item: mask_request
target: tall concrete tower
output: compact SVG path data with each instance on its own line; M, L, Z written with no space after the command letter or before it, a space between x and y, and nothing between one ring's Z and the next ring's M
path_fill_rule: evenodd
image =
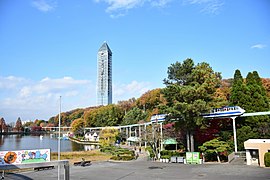
M105 42L104 42L98 51L97 57L98 65L97 93L97 105L105 105L112 104L112 53L107 43Z

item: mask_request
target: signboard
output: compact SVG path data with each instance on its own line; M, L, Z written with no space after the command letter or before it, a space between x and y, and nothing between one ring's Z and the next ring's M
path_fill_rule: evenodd
M161 122L165 121L165 119L167 115L168 114L159 114L151 116L151 122L154 123Z
M28 163L45 162L49 162L50 160L50 149L38 149L36 150L26 150L8 151L0 151L0 167L1 165L14 164L23 164Z
M199 152L186 152L186 163L191 164L200 164L200 156Z
M186 152L186 163L191 164L192 164L192 152Z

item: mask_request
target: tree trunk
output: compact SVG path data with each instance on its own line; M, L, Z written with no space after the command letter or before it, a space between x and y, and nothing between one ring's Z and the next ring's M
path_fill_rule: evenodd
M193 132L191 132L190 135L190 148L191 152L194 152L194 139Z
M220 158L218 152L216 152L217 156L217 159L219 163L221 163Z
M187 143L187 151L190 152L190 134L188 130L186 135Z

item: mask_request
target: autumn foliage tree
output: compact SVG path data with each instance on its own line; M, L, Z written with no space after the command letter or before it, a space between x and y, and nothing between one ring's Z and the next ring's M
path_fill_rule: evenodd
M83 129L85 125L84 120L83 118L77 118L79 119L75 119L71 124L71 131L76 135L82 135L84 131Z
M146 111L150 112L150 116L155 113L159 113L157 112L151 113L156 110L154 109L158 110L157 109L160 104L165 104L166 101L162 93L160 88L156 88L158 89L155 89L148 91L141 96L141 97L137 99L136 104L138 108L143 109L146 113Z
M22 122L20 118L21 117L19 117L16 122L15 127L15 129L17 132L21 132L23 129Z
M118 101L118 103L117 103L119 107L123 109L125 113L125 114L134 107L135 107L136 103L135 105L136 99L134 98L132 98L128 100Z
M99 135L100 143L100 144L102 147L114 145L118 137L119 133L118 129L107 127L109 128L106 128L102 129Z
M122 109L116 105L112 104L109 105L100 107L96 109L92 109L85 113L84 118L86 127L96 127L103 126L101 127L109 126L113 126L121 124L123 117L124 113Z
M7 126L3 117L0 119L0 133L7 132Z

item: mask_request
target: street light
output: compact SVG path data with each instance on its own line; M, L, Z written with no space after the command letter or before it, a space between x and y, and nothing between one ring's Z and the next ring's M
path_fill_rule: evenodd
M61 130L60 132L61 120L61 95L59 98L59 118L58 129L59 127L58 136L58 161L60 161L60 147L61 149L60 145L60 141L61 133L60 135ZM60 179L60 166L58 166L58 180Z

